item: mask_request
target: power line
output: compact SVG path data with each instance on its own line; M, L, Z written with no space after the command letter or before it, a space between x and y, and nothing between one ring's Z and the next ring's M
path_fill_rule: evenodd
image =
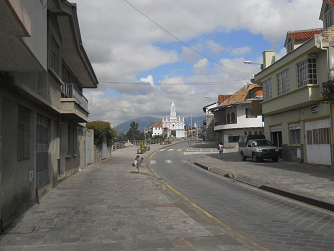
M220 66L229 70L244 74L251 74L253 73L248 73L236 70L225 66L208 57L202 53L192 47L186 43L161 26L156 22L149 17L133 5L126 0L122 0L125 2L141 14L157 26L165 32L190 49L196 53L207 59L215 64L219 65Z
M175 83L153 83L154 85L158 86L171 85L169 86L178 85L214 85L231 84L237 82L246 82L250 80L233 80L231 81L227 81L209 82L193 82ZM147 85L152 83L146 82L131 82L113 81L106 81L102 80L98 82L115 84L119 84L140 85Z

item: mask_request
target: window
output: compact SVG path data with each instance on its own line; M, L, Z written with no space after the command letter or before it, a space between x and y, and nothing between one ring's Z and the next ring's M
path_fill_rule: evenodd
M289 37L288 39L288 43L287 50L288 48L288 53L292 51L293 51L294 47L293 49L293 41L291 37Z
M230 124L231 120L230 122L230 114L228 112L227 117L227 122L225 123Z
M29 160L30 158L30 124L31 110L22 106L19 106L18 115L18 128L17 155L18 161Z
M278 95L280 95L286 93L290 91L289 74L289 68L277 74L278 93Z
M263 82L263 99L266 100L271 99L272 97L272 85L271 78L269 78L269 79Z
M54 38L52 38L52 68L55 72L55 73L59 74L59 46Z
M239 136L228 136L228 142L231 143L237 143L239 140Z
M317 84L317 80L316 63L316 59L306 59L298 63L297 64L297 79L298 87L302 87L307 85L310 84Z
M319 129L315 129L307 131L307 144L311 145L314 144L330 144L330 140L331 136L330 132L330 128L317 128Z
M325 10L325 26L326 28L330 27L333 23L332 12L332 8L328 3Z
M236 123L236 117L234 112L232 112L231 117L231 123L234 124Z
M252 109L251 108L247 108L245 109L246 117L247 118L257 118L256 114L254 117L252 114Z
M291 124L289 125L290 139L290 144L300 144L301 142L301 133L300 124Z

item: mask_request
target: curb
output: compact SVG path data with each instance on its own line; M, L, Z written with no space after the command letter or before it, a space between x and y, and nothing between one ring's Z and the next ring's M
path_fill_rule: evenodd
M203 169L214 173L225 177L257 188L262 190L276 194L282 196L298 201L334 212L334 204L329 203L304 196L294 193L289 192L262 184L260 181L258 181L246 176L230 173L218 168L211 168L199 163L195 162L193 162L188 159L188 161L199 167Z

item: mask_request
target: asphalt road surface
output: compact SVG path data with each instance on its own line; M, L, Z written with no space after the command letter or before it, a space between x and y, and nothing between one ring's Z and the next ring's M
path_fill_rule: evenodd
M157 174L174 188L200 207L214 216L235 230L253 240L263 246L273 250L334 250L334 213L314 207L260 190L206 171L190 164L187 160L182 150L188 143L183 143L160 150L152 156L150 162L150 166Z

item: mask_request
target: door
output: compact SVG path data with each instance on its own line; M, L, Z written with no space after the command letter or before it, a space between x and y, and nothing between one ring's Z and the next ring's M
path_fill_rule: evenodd
M319 120L307 122L305 123L306 141L306 146L307 162L310 163L318 164L331 165L331 160L330 141L331 137L330 132L330 119L325 119L323 120Z
M41 115L37 114L36 123L36 188L40 188L49 183L49 157L48 159L49 151L49 125L50 123L48 118L44 117Z

